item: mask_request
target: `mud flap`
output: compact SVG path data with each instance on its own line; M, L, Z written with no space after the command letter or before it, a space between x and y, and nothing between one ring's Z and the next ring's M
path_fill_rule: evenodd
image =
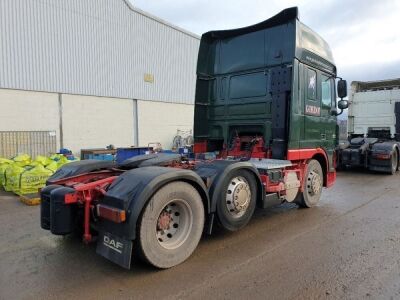
M96 253L104 257L126 269L130 269L132 253L132 241L126 240L106 232L100 232L98 237Z

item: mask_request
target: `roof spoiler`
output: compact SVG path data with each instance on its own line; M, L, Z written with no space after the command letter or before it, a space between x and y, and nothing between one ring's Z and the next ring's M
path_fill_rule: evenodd
M227 38L241 35L253 32L272 27L279 25L284 24L292 20L299 18L298 7L292 7L286 9L282 11L276 15L264 21L257 24L246 27L235 29L230 30L210 31L203 34L203 38L210 39L216 39Z

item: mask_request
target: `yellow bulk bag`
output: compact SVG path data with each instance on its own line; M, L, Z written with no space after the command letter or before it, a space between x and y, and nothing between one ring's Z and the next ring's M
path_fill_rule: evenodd
M0 164L5 164L5 163L9 164L13 162L13 161L9 159L3 158L0 157Z
M60 154L52 154L54 155L50 156L50 159L54 161L59 161L60 159L65 157L64 155Z
M8 167L8 164L1 164L0 167L0 187L4 186L6 181L5 178L6 178L5 175L6 168Z
M48 158L44 156L39 155L35 158L34 162L39 163L44 166L46 166L49 162L48 163Z
M50 157L46 157L46 162L45 160L44 166L46 166L53 162L54 160L53 161Z
M62 156L57 162L57 167L58 169L64 165L70 162L65 156Z
M22 167L30 164L31 162L31 157L27 154L20 154L22 155L18 155L13 158L14 164L16 164Z
M47 180L54 172L46 168L43 165L39 164L38 165L28 170L27 170L20 174L19 182L19 186L17 190L12 190L17 194L22 195L26 194L37 193L39 189L44 187Z
M43 164L37 161L32 161L34 162L31 162L28 166L34 167L40 165L44 166L43 165Z
M7 168L12 162L12 161L7 159L1 158L0 159L0 189L4 184L5 186L5 172Z
M58 163L55 161L53 161L47 165L46 166L45 168L53 172L54 173L58 168Z
M19 180L20 176L19 175L25 171L27 167L23 167L18 164L18 161L14 163L9 165L6 170L5 173L5 180L4 189L9 192L14 190L18 190L19 186Z

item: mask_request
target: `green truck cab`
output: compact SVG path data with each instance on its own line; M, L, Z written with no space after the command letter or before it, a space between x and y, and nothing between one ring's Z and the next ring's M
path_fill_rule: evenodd
M207 32L202 36L198 59L194 128L195 152L217 152L220 157L238 157L251 148L250 142L256 137L264 150L256 147L260 153L251 153L250 157L281 159L293 161L307 160L315 157L320 163L325 174L324 185L328 186L333 184L335 177L335 150L338 144L337 125L336 69L330 47L318 34L299 21L298 8L294 7L285 10L265 21L252 26L239 29ZM346 82L341 80L338 86L341 99L346 96ZM339 107L343 109L347 105L343 100Z

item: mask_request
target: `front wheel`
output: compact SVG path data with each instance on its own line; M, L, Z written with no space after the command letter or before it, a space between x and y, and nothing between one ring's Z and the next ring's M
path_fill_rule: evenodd
M301 207L309 208L317 205L320 199L322 191L323 183L323 173L322 168L320 164L317 160L312 159L308 161L306 173L303 184L303 193L299 194L295 202Z
M197 246L202 235L204 224L204 209L202 200L196 189L190 184L183 182L173 182L163 187L155 193L147 205L144 211L140 222L139 233L139 251L142 257L145 261L158 268L169 268L178 265L187 259L193 252Z

